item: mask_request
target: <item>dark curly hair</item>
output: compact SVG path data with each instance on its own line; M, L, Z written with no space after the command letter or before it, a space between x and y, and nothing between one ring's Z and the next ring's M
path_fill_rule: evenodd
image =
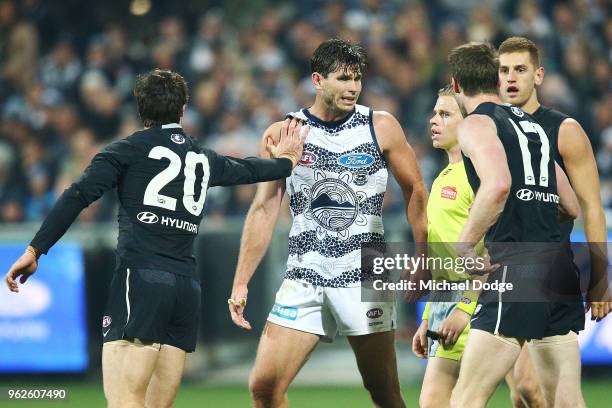
M179 74L168 70L155 69L147 73L139 75L136 79L134 90L134 95L136 99L139 114L143 123L147 127L158 127L164 124L171 123L178 123L183 113L183 106L187 103L188 97L188 93L187 84L184 78Z

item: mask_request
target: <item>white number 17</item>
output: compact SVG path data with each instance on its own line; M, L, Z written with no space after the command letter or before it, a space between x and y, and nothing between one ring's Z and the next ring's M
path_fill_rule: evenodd
M527 137L523 132L528 133L538 133L541 143L541 152L539 185L543 187L548 187L549 175L548 166L550 159L550 147L548 138L542 127L536 123L524 120L519 122L519 124L523 131L522 132L513 120L509 119L517 134L522 155L524 173L525 177L524 181L525 185L535 185L535 178L531 158L531 154L528 147L529 141Z

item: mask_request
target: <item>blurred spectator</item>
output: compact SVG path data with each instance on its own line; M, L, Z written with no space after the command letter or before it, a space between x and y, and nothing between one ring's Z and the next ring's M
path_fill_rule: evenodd
M138 25L119 13L113 1L55 9L40 1L0 0L0 177L0 220L12 222L23 220L40 221L54 198L79 175L94 153L110 140L125 137L141 127L131 92L136 74L155 67L176 69L188 79L191 96L182 123L187 132L221 153L237 156L257 155L262 132L272 123L283 118L286 113L311 104L314 98L310 67L310 55L319 44L330 36L340 36L363 44L369 53L369 66L363 82L362 104L393 113L400 121L416 152L426 180L436 173L444 160L432 147L427 123L437 90L449 81L446 58L450 50L465 41L489 41L497 45L507 35L529 35L540 46L547 75L539 90L542 101L580 120L594 146L602 176L602 190L605 205L612 209L612 96L611 92L612 20L605 1L568 0L561 2L522 0L517 3L504 0L443 0L427 2L388 0L349 0L289 2L256 1L248 4L229 0L221 8L199 7L201 14L184 12L172 0L155 1L163 12L140 16ZM232 189L212 189L205 210L219 217L245 213L254 191L251 186ZM110 219L113 212L113 197L109 196L82 216L82 220ZM391 187L385 202L387 212L403 212L401 193Z
M18 9L14 1L10 0L2 0L0 3L0 31L2 35L0 38L0 46L2 58L1 73L2 80L4 83L2 87L13 88L17 91L24 91L35 81L36 75L38 52L38 35L35 27L30 21L20 18Z
M40 65L40 77L42 85L48 88L53 88L63 92L70 96L75 96L76 83L82 71L82 65L70 41L66 40L60 40L54 47L49 54L42 59Z

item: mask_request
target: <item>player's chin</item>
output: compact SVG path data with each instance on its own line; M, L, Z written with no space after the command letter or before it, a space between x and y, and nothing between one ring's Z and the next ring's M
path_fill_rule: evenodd
M341 99L337 104L338 109L343 112L350 112L354 109L356 104L356 100L352 101L348 101L343 99Z

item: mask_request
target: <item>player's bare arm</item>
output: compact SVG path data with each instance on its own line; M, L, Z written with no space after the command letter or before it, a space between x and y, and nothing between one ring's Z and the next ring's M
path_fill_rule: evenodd
M572 219L577 218L580 212L580 207L575 193L565 173L558 163L555 162L555 167L557 186L558 193L560 201L559 202L560 210L568 217Z
M407 205L407 219L411 226L415 242L422 243L427 241L427 223L426 210L428 194L417 161L414 151L408 142L399 122L389 113L382 111L376 111L373 116L374 128L383 154L395 178L400 186Z
M282 199L286 188L285 180L278 180L259 184L253 201L247 215L243 229L238 262L233 284L229 305L232 320L238 326L247 330L251 329L251 325L244 317L244 312L248 291L248 284L269 246L280 211ZM287 120L274 123L263 134L260 146L260 157L265 158L270 158L275 146L279 146L281 139L292 133L300 133L299 123L295 120L291 121ZM300 136L305 138L305 134Z
M583 216L585 233L591 248L591 259L599 261L600 267L592 269L595 274L599 271L603 275L607 268L607 250L606 246L607 238L606 221L601 202L599 175L591 144L585 132L579 123L573 119L565 119L559 129L558 147L560 155L563 159L569 180L577 197ZM587 309L591 308L592 318L597 319L604 318L612 309L612 302L600 302L596 300L604 300L608 283L608 276L594 276L591 281L600 283L599 291L602 295L588 296Z
M466 224L459 237L458 242L462 244L458 250L458 255L471 252L473 248L484 236L486 232L496 221L503 210L511 185L511 177L507 162L506 154L502 144L497 135L496 126L492 119L484 115L471 115L460 123L457 130L458 141L464 154L471 159L480 181L480 185L473 204Z

